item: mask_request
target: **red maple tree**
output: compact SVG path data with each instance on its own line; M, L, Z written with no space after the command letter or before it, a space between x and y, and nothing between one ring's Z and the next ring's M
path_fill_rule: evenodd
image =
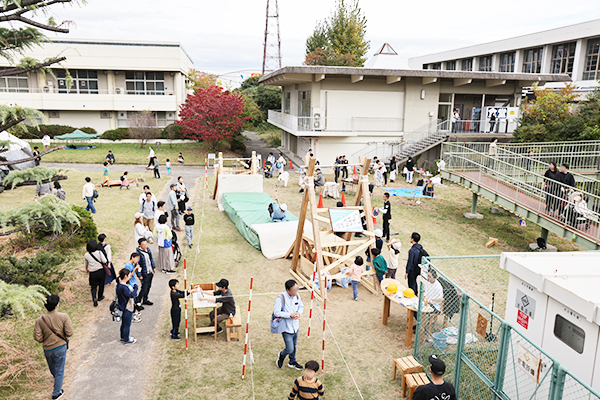
M187 96L186 100L180 107L179 119L175 123L183 127L182 132L184 137L194 140L203 140L209 143L213 150L216 151L219 140L231 138L235 132L239 132L243 126L245 118L242 117L244 105L241 95L227 91L216 85L212 85L207 88L198 88L194 93Z

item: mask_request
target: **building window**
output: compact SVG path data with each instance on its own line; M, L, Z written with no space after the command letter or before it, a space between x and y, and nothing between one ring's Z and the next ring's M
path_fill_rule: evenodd
M0 77L0 92L16 92L25 93L29 91L28 86L28 79L27 74L19 74L17 75L13 75L4 77Z
M422 69L427 70L428 68L428 64L423 64Z
M72 80L70 87L67 90L67 82L66 71L61 69L56 71L59 93L84 94L98 94L98 80L97 71L93 70L69 70Z
M446 64L446 70L456 70L456 61L452 60L454 61L447 61Z
M572 74L575 55L576 42L571 42L562 44L554 45L552 49L551 73L565 73L570 75Z
M515 70L515 59L516 53L514 52L507 52L509 53L504 53L500 54L500 63L499 68L500 72L514 72Z
M583 80L598 80L600 77L599 68L599 64L598 59L600 55L600 38L588 40L585 65L583 76Z
M583 329L567 320L563 317L557 314L555 318L554 333L555 336L564 343L580 354L583 354L585 339L585 332Z
M472 71L473 69L473 59L471 58L467 58L469 59L463 59L461 62L461 70L466 71Z
M164 81L164 72L127 71L125 76L126 94L145 95L164 95L165 86Z
M493 57L492 55L487 55L485 56L481 56L479 60L479 70L482 71L492 71L492 67Z
M437 62L439 63L435 63L431 64L431 69L436 70L441 70L441 62Z
M291 92L284 92L283 112L286 114L290 114L291 102Z
M523 73L541 73L541 67L543 51L543 48L538 48L524 50Z

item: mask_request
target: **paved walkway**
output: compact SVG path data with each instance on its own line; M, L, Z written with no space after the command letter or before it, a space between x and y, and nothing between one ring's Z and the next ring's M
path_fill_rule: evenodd
M124 345L119 341L120 322L113 322L107 307L113 299L115 285L109 285L105 293L106 299L99 304L106 312L94 324L91 335L86 341L87 348L80 350L82 356L77 367L75 375L71 378L67 377L67 383L65 389L65 398L76 400L97 400L116 399L141 400L145 398L145 386L152 377L146 370L153 366L155 346L157 336L168 336L168 332L163 332L159 322L161 310L166 309L169 301L168 292L168 280L176 276L164 274L158 270L152 284L149 298L155 305L144 307L141 323L132 323L131 335L137 339L136 344ZM165 174L162 179L171 179L159 194L158 198L166 201L170 183L176 181L177 176L182 176L190 193L189 197L193 201L196 191L197 178L204 176L204 167L192 167L174 166L173 174L169 176ZM98 164L77 164L75 168L82 171L98 171ZM127 166L129 172L143 172L144 166ZM130 254L136 247L133 237L124 253ZM71 164L44 164L53 167L75 167ZM180 243L185 243L185 235L183 231L177 235ZM151 248L154 258L158 256L157 245L153 244ZM130 216L124 223L130 224ZM127 258L121 253L121 260ZM148 181L151 188L153 179Z
M246 131L244 134L249 139L246 143L247 153L248 157L251 155L252 151L258 152L256 153L261 155L263 160L266 160L270 151L275 155L276 159L281 151L285 156L288 160L292 156L293 165L295 169L302 165L303 163L299 157L295 156L290 152L286 151L282 148L278 148L272 147L265 142L261 140L255 132ZM286 167L286 171L289 165L289 163Z

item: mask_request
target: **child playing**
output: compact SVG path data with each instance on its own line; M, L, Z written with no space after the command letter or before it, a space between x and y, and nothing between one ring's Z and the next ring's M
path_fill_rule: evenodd
M398 266L398 260L401 248L401 243L399 239L395 239L390 243L388 244L389 258L388 272L385 277L388 278L395 279L396 273Z
M120 177L121 183L120 190L124 187L126 187L127 190L129 190L129 185L128 176L128 171L125 171L121 177L121 179Z
M311 360L306 363L304 376L298 378L294 381L293 386L288 398L289 400L293 400L297 397L299 400L318 399L324 395L324 389L322 384L316 376L316 374L319 369L319 365L317 361Z
M185 223L185 232L187 241L189 248L192 248L193 230L193 226L195 222L194 215L192 212L192 207L188 205L186 212L186 214L184 214L183 219Z
M373 257L373 264L377 278L376 284L376 291L379 291L380 282L381 282L388 271L387 263L383 256L381 256L381 251L376 248L372 248L371 253Z
M364 271L363 265L364 263L362 256L357 256L354 262L350 268L351 277L351 281L353 293L353 298L356 302L358 300L358 296L357 285L361 280L361 276Z
M172 169L171 164L169 159L166 159L166 166L168 175L170 175L172 171Z
M179 289L179 281L176 279L171 279L169 282L169 286L171 290L170 296L172 305L171 310L171 319L172 323L171 338L173 340L181 340L181 337L179 335L179 328L181 320L181 310L180 303L179 299L185 298L185 292L180 290ZM190 293L196 292L196 289L190 291Z
M181 152L180 151L178 158L178 160L177 160L179 163L184 164L184 158Z
M104 180L103 184L110 188L110 186L108 183L109 179L108 174L109 174L108 167L108 162L105 161L103 164L104 168L103 169L103 176Z
M159 163L157 157L154 157L154 178L158 179L162 179L160 178L159 167Z

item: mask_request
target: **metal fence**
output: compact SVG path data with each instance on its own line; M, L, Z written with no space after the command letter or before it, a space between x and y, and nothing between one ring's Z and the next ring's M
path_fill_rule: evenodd
M446 379L452 381L461 400L499 399L507 400L528 399L600 399L600 395L564 368L557 361L502 319L506 309L506 293L508 281L505 271L499 268L499 255L471 257L430 257L425 261L422 270L417 318L417 333L415 339L414 356L422 365L427 366L429 355L435 354L446 363ZM429 299L426 294L436 293L434 278L442 285L443 295L441 299ZM490 293L492 289L494 294L494 311L492 311Z
M575 141L571 142L529 143L512 143L498 145L514 153L525 155L532 153L532 157L546 165L551 162L555 162L559 165L563 163L568 163L571 169L576 171L585 172L591 171L596 172L600 170L600 141Z

